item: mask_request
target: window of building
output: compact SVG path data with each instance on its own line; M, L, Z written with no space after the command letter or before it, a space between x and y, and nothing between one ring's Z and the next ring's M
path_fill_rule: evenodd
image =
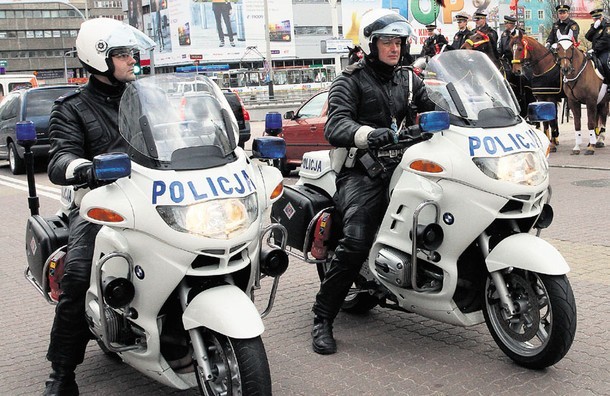
M544 20L544 10L538 10L538 17L540 20Z
M525 19L527 20L531 20L531 10L527 9L525 11Z

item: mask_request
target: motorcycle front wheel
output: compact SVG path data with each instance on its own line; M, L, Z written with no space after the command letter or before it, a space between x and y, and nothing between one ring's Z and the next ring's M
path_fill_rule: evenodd
M576 304L570 284L565 275L557 276L541 274L523 270L516 270L503 276L517 313L511 317L503 308L496 287L489 276L487 280L484 299L485 305L483 310L487 326L496 343L504 353L519 365L532 369L542 369L556 363L566 355L573 341L576 329Z
M200 329L203 339L212 373L212 379L203 379L195 362L195 370L199 389L202 395L210 396L229 395L255 395L266 396L272 394L270 370L266 353L260 336L249 339L234 339L204 328Z

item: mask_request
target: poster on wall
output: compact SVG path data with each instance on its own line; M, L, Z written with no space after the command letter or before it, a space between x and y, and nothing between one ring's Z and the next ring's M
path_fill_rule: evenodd
M266 43L264 17L264 0L151 0L150 36L156 41L155 62L156 66L173 65L184 65L196 60L201 63L222 62L234 62L242 60L251 60L262 61L261 54L266 54ZM292 58L296 56L294 33L292 2L280 0L268 0L270 47L273 59Z

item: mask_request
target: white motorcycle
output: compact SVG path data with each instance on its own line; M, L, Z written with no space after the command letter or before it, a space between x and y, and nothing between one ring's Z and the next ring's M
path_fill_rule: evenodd
M547 154L549 140L520 117L517 102L507 83L487 57L479 52L463 50L446 52L433 57L427 66L425 82L429 96L442 111L421 114L419 124L402 132L401 142L407 148L391 179L389 190L390 202L367 259L343 306L343 310L355 313L366 312L377 305L414 313L443 322L461 326L472 326L484 321L500 349L518 364L533 369L540 369L554 364L564 357L572 343L576 328L576 303L567 277L568 263L554 247L539 237L540 231L552 222ZM341 228L334 213L332 197L335 192L335 172L331 169L328 151L305 153L297 184L287 187L282 198L272 206L272 219L288 229L287 241L278 236L274 240L288 243L290 254L317 265L321 280L333 254ZM552 120L557 113L553 104L540 102L529 106L529 122Z
M281 172L261 160L281 157L286 147L280 138L254 139L252 159L238 145L237 123L220 89L210 79L189 75L158 75L138 80L129 85L121 100L119 116L120 133L128 144L128 154L106 154L93 159L96 178L109 184L90 190L77 187L73 197L80 203L80 214L91 222L103 225L96 238L90 287L86 297L86 312L94 338L106 353L115 354L132 367L168 386L180 389L196 387L205 395L271 395L270 369L261 336L264 329L262 319L272 308L280 275L287 269L288 257L284 249L263 244L268 232L286 232L276 225L264 226L265 213L283 192ZM46 218L38 216L36 202L27 229L28 280L52 303L61 295L60 280L67 236L66 217L62 215ZM254 291L261 287L261 277L275 276L267 305L261 315L253 303ZM35 137L29 124L18 126L21 141L27 148ZM177 86L198 79L200 90L190 93L178 92ZM36 201L35 187L29 200Z

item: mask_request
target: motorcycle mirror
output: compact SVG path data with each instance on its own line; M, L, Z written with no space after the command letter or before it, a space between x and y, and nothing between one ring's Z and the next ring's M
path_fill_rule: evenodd
M17 141L18 144L24 147L30 147L35 144L37 139L36 135L35 124L31 121L28 120L24 121L20 121L16 123L16 129L15 129Z
M272 136L277 136L282 130L282 121L281 114L277 112L268 112L265 117L265 134Z
M266 136L268 137L263 137L255 138L252 145L252 152L254 158L268 159L279 159L285 157L286 145L284 139L277 137Z
M548 102L533 102L528 105L528 110L527 117L530 122L538 122L551 121L556 119L557 115L557 110L555 104Z
M419 119L419 124L422 132L435 132L444 130L449 128L450 124L449 119L449 113L445 111L431 111L420 114Z
M131 161L129 157L126 153L108 153L106 154L101 154L94 157L93 162L93 167L96 179L100 181L113 181L131 175Z

